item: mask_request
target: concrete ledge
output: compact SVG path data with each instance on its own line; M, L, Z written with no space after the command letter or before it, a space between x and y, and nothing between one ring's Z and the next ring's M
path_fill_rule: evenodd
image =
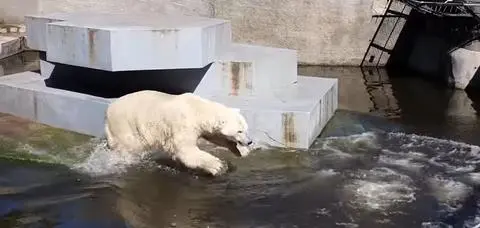
M0 112L6 113L28 119L55 127L94 136L102 136L104 131L104 113L110 101L110 100L68 91L50 88L46 87L41 76L39 74L31 72L24 72L17 74L11 75L0 78Z
M1 36L0 37L0 59L6 58L19 53L23 51L24 49L24 37L20 36L21 37Z
M297 51L289 49L285 49L242 44L232 44L228 51L220 55L207 72L198 86L195 91L198 94L205 95L218 94L240 96L273 96L273 91L280 90L293 85L297 80Z
M43 51L45 52L47 50L46 45L46 38L47 34L46 29L46 25L49 23L59 21L63 21L69 18L74 16L73 14L59 13L52 14L48 14L48 17L44 15L29 15L25 16L25 22L27 34L27 39L28 47L33 50Z
M76 14L52 14L54 15L32 16L27 17L27 25L30 47L47 51L47 60L60 63L102 70L115 71L148 70L170 69L201 68L214 61L217 56L224 52L231 42L231 26L228 21L201 17L144 14L140 15L118 14L94 14L90 15Z
M205 97L232 107L240 108L247 119L253 138L262 145L298 148L308 148L333 115L337 107L337 79L331 79L308 77L299 77L297 86L291 89L297 92L289 92L297 96L280 96L274 100L227 96L217 96ZM105 111L112 99L108 99L46 87L44 83L44 78L37 73L25 72L0 78L0 112L7 113L59 128L102 138L104 134L104 119Z

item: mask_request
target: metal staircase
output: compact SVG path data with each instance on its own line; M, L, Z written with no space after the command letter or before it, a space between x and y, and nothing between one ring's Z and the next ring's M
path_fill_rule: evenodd
M391 53L399 34L409 15L410 9L407 5L401 2L393 0L389 0L387 4L384 13L379 15L372 15L373 18L378 25L362 60L361 66L370 66L375 67L385 65Z

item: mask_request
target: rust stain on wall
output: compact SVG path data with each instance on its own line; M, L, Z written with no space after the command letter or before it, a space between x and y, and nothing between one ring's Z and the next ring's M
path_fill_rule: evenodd
M240 89L240 63L238 62L231 62L230 70L231 86L231 94L235 96L237 96Z
M227 66L228 64L227 73L228 77L230 80L230 95L232 95L237 96L242 88L244 89L251 90L252 86L250 78L252 69L252 64L248 62L228 62L230 63L226 63ZM225 63L224 64L222 67L224 67Z
M37 120L38 120L38 105L37 96L34 95L33 97L34 115L34 119Z
M297 141L297 135L295 129L295 120L294 113L283 113L282 116L283 137L283 143L284 143L286 147L293 147L296 145Z
M95 65L94 64L96 60L96 53L95 42L96 34L98 31L99 30L89 28L88 31L88 39L89 57L89 61L91 65Z

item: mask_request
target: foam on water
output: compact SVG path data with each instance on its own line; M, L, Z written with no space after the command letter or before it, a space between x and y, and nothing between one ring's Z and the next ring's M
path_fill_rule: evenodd
M422 197L422 201L430 200L424 196L432 196L436 199L438 211L441 219L461 210L474 193L474 186L480 185L480 175L477 168L480 161L480 147L460 142L412 134L398 133L376 133L368 132L361 134L344 137L332 137L319 140L314 146L314 154L324 159L334 158L340 161L357 160L346 164L362 165L357 169L344 166L340 169L335 169L346 181L343 186L344 198L356 210L376 211L380 213L389 214L398 210L399 213L408 214L408 211L403 211ZM477 224L480 219L480 210L465 221L459 221L466 227L472 227ZM423 222L422 227L450 227L449 223L434 220ZM408 206L402 209L402 205Z
M379 158L379 163L383 163L384 164L393 166L408 170L414 172L420 172L425 165L417 162L415 162L413 158L405 157L407 158L403 157L384 155L380 155Z
M463 203L467 196L471 194L473 190L473 188L461 182L453 180L454 179L444 177L439 175L429 178L428 182L433 194L439 202L443 204L446 208L444 209L450 212L457 210L461 208Z
M355 208L359 209L376 210L380 211L385 210L395 204L406 203L412 203L415 199L415 188L412 180L409 176L401 174L389 168L381 167L366 171L361 171L355 175L356 177L353 181L345 186L346 195L350 198L350 202Z
M422 228L452 228L454 227L450 225L442 222L423 222L421 225Z
M480 173L478 172L471 172L473 173L469 173L467 176L472 183L476 185L480 185Z
M361 157L363 153L380 148L377 142L377 135L372 132L367 132L361 134L353 135L342 137L328 137L320 140L315 143L309 151L311 155L318 156L318 155L323 156L330 159L349 159Z
M332 169L322 169L317 172L317 175L320 177L330 177L335 176L339 174L340 173Z

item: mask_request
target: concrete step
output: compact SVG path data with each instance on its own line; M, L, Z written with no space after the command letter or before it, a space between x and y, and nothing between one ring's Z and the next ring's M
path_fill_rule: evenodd
M0 36L0 59L6 58L19 53L23 51L24 49L24 37L4 36Z
M73 92L46 87L42 77L38 74L33 72L23 72L21 73L0 77L0 112L10 114L55 127L88 135L99 136L103 135L104 129L104 113L109 104L110 100Z
M175 75L171 69L169 74L158 74L158 78L150 82L156 84L179 84L176 86L181 87L181 83L186 84L190 84L198 79L199 83L190 91L203 96L223 94L224 95L266 97L272 97L279 93L284 93L297 82L297 52L294 50L259 46L243 44L232 44L228 50L220 56L211 64L206 72L192 77L187 77L184 81L180 80L184 75ZM41 69L41 73L45 78L49 78L54 70L66 72L76 72L80 67L55 63L41 60L40 63ZM128 71L128 75L138 80L156 72L151 70L149 71ZM91 74L96 73L102 78L110 77L112 72L91 69ZM168 82L159 77L171 76L175 78L168 78ZM117 79L123 77L117 72ZM87 73L82 75L87 80Z
M298 148L308 148L337 109L337 80L333 79L306 77L298 77L298 84L290 89L295 91L285 94L296 94L295 96L281 95L274 99L217 95L205 97L232 107L240 108L247 119L250 128L250 132L255 140L262 145ZM31 72L24 72L0 78L0 112L22 117L55 127L99 137L104 136L104 117L107 106L114 99L109 99L46 87L41 75Z
M229 22L224 20L200 17L165 15L156 15L144 14L140 15L124 14L94 14L88 15L81 14L61 14L34 16L26 17L28 36L28 42L31 48L35 47L47 52L47 60L60 63L102 70L117 71L199 68L203 67L214 61L231 43L231 26Z
M271 96L277 91L293 85L297 80L297 51L288 49L276 48L244 44L233 44L225 53L221 54L211 66L194 92L206 96L214 94L220 94L238 96Z
M55 13L46 14L28 15L25 16L25 25L26 27L28 47L34 50L42 51L47 52L47 44L46 40L47 34L47 25L48 23L64 21L69 20L75 20L80 18L94 15L98 16L98 13L74 12L59 12Z
M255 140L259 143L264 145L280 147L307 149L319 135L327 123L333 116L338 107L338 79L298 76L298 82L293 86L278 94L274 98L256 97L226 96L222 94L201 95L202 97L225 104L231 107L239 108L249 124L250 132Z

